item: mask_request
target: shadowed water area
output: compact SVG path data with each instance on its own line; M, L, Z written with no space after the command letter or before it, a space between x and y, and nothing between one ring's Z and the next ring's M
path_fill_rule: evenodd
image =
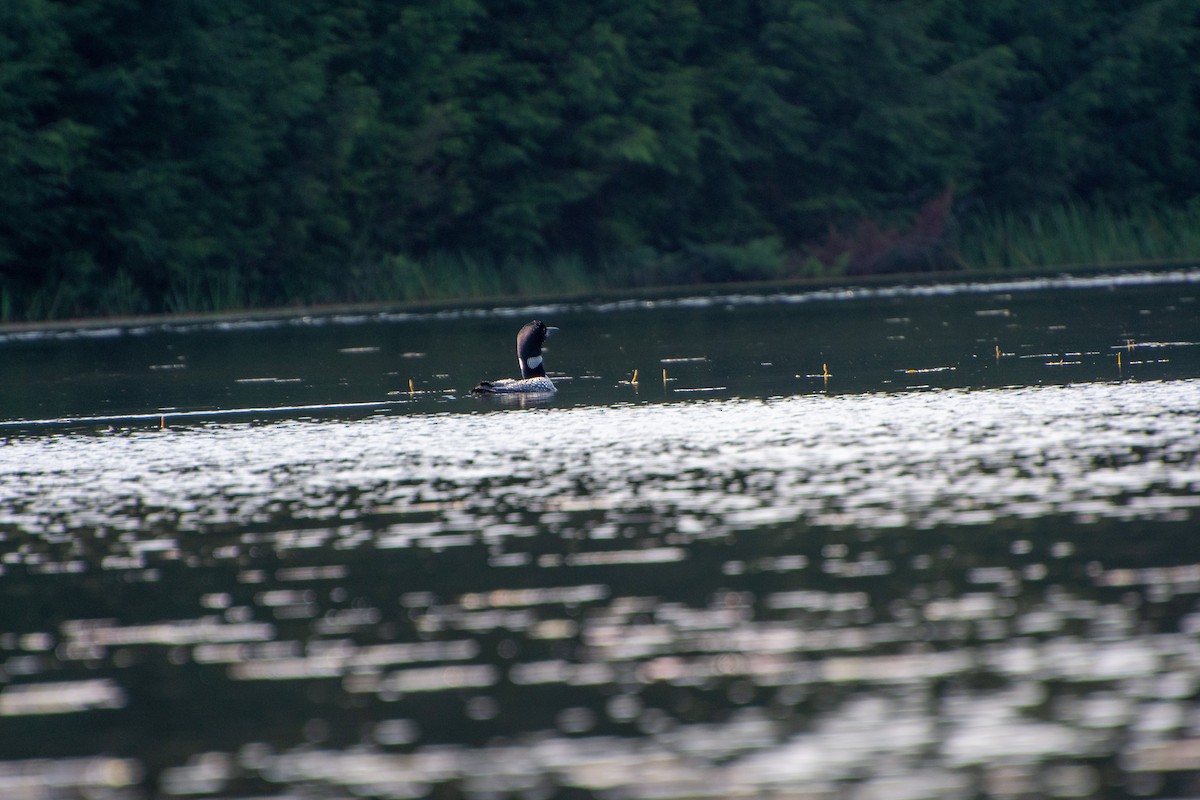
M1170 274L550 304L538 306L1 333L0 484L0 798L73 798L845 798L1186 797L1200 790L1200 271ZM477 380L516 375L513 335L531 317L560 327L544 353L557 395L527 400L470 397Z

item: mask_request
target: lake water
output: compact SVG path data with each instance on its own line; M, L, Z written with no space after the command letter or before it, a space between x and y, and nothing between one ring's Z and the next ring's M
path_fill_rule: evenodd
M160 798L838 798L1197 797L1200 784L1200 271L1169 274L550 304L531 306L1 333L0 484L0 798L26 800ZM514 331L535 316L561 328L545 352L559 394L539 401L470 397L475 381L515 374Z

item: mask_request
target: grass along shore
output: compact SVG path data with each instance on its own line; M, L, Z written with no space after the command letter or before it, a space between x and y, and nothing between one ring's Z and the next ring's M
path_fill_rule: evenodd
M269 294L245 283L235 271L210 271L173 280L161 301L153 304L133 281L123 274L99 288L47 286L21 297L0 284L0 323L35 323L66 319L61 309L78 306L81 294L94 298L88 318L105 319L160 315L181 316L238 313L294 314L299 309L397 305L441 305L510 302L593 293L660 292L781 282L822 284L832 281L900 280L906 276L977 277L1114 269L1178 267L1200 262L1200 200L1182 208L1127 211L1069 203L1039 211L978 214L954 226L935 241L922 243L913 236L897 235L896 249L926 248L926 253L913 260L878 259L890 265L886 272L855 271L848 258L818 260L811 252L788 252L776 239L761 239L742 246L698 246L684 252L662 255L645 248L592 265L570 254L541 261L518 259L500 260L460 253L441 253L420 262L400 255L347 268L336 281L294 278Z
M1111 208L1066 204L1038 212L985 214L964 226L959 251L962 260L973 271L1024 271L1051 268L1068 269L1073 267L1182 262L1200 259L1200 200L1185 207L1172 209L1120 211Z

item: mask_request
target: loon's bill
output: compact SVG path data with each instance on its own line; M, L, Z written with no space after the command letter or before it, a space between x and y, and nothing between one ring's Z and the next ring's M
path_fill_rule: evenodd
M548 327L540 320L533 320L523 326L517 334L516 347L521 374L521 379L508 378L482 382L472 389L473 394L510 394L514 393L543 394L556 392L556 388L545 372L542 347L546 338L558 330L554 327Z

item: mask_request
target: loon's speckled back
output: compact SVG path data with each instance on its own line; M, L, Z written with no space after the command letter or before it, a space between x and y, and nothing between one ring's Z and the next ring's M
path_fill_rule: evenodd
M517 334L516 347L522 379L502 379L482 382L472 389L472 393L479 394L537 393L542 394L555 392L556 388L546 375L542 353L543 344L546 338L559 329L546 326L541 320L533 320L523 326Z

